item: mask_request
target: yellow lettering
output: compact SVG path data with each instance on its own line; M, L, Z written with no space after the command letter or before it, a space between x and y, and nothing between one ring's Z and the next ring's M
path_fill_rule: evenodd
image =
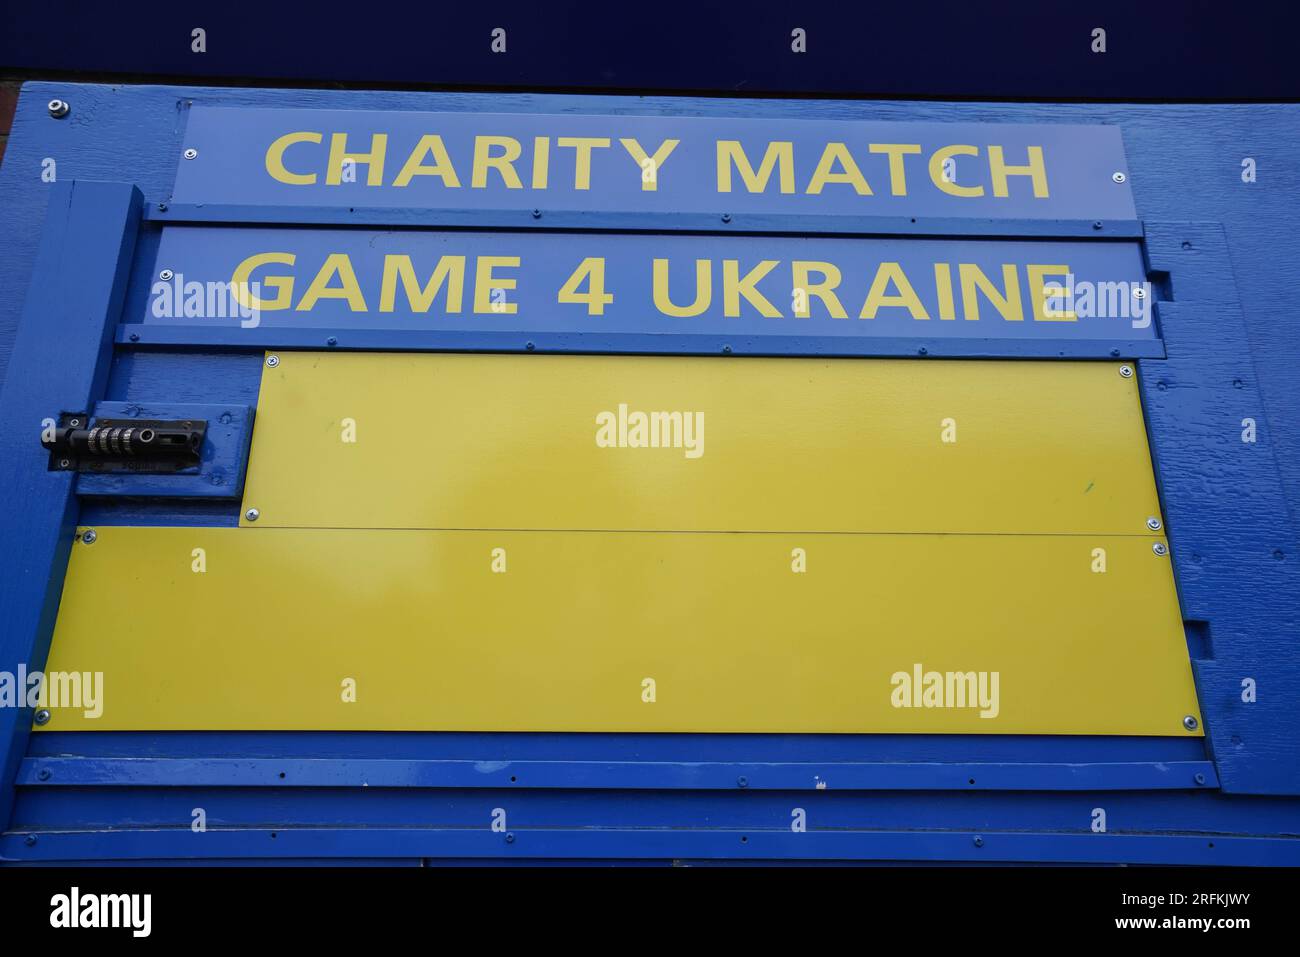
M367 186L379 186L383 184L384 167L387 139L387 134L377 133L372 135L370 153L349 153L346 145L347 137L345 133L334 133L331 137L331 142L326 181L327 185L340 185L342 181L342 173L344 162L363 163L367 166Z
M452 314L461 313L466 260L464 256L441 256L429 281L423 289L419 287L410 256L390 254L385 256L381 288L380 312L394 312L397 279L401 279L406 297L413 312L423 313L430 310L443 284L447 283L446 312Z
M732 189L732 163L740 174L749 192L764 192L773 170L779 166L779 176L780 192L784 194L794 194L793 143L788 141L770 142L757 175L754 171L739 141L731 140L718 140L716 146L716 157L718 192L729 193Z
M669 290L669 260L657 258L653 262L653 296L656 307L662 314L675 317L689 317L699 315L706 311L711 303L711 261L707 259L696 259L696 296L693 303L686 307L678 307L672 303Z
M419 175L440 177L446 187L459 187L460 183L453 165L440 136L435 134L425 134L420 140L409 156L393 183L393 187L404 187L410 184L413 177ZM435 162L433 166L423 166L423 159L426 153L431 155Z
M926 320L930 318L921 303L915 291L897 262L885 262L880 264L860 314L860 318L874 319L879 308L883 306L902 306L908 309L913 319ZM898 295L887 295L888 288L891 283L898 289Z
M322 143L322 133L302 131L286 134L276 139L268 148L265 159L265 165L268 173L274 180L293 185L312 185L316 183L317 177L316 173L304 174L290 172L284 165L284 153L289 146L301 142Z
M907 196L904 160L904 155L917 154L922 152L920 144L869 144L869 151L874 154L888 154L891 185L891 194L895 196Z
M351 312L367 312L367 307L349 257L342 253L334 253L329 255L296 308L297 311L309 311L319 299L346 299ZM340 278L341 285L337 287L329 286L330 280L336 275Z
M521 145L515 138L500 136L482 136L476 136L472 172L472 188L486 188L488 169L496 169L508 189L522 189L522 183L512 164L518 159L521 153ZM501 147L504 153L494 156L490 154L491 147Z

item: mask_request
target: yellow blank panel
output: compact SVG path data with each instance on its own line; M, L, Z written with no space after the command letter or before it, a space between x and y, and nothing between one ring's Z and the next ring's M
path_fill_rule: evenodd
M103 673L103 713L95 720L76 709L56 708L45 730L370 730L1013 733L1182 735L1184 716L1199 717L1169 564L1147 536L868 535L100 527L95 544L74 547L48 669ZM900 707L898 675L923 674L984 673L987 702L959 704L945 677L935 705ZM427 476L443 494L427 500L451 508L435 472ZM1106 571L1097 572L1097 549L1105 549ZM514 475L523 495L529 476ZM787 497L787 521L799 500Z
M264 371L244 506L259 510L258 527L596 529L1147 534L1146 520L1159 514L1136 382L1119 374L1119 363L299 353L284 353ZM620 405L627 413L677 412L703 423L702 446L634 447L634 422L623 445L598 445L598 415L619 416Z

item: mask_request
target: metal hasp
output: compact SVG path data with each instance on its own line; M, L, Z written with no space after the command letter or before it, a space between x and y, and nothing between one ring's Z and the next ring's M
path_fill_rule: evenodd
M155 474L173 473L198 468L203 444L207 430L207 422L202 420L100 419L91 420L88 413L62 413L56 427L42 439L42 445L50 451L49 471L123 472Z

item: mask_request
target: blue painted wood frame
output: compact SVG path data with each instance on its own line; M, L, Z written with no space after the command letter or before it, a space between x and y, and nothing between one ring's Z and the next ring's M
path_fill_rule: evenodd
M625 111L686 110L694 115L815 113L1034 122L1077 121L1080 114L1123 125L1140 212L1149 220L1189 212L1227 225L1148 228L1150 268L1166 275L1174 298L1159 305L1171 360L1142 359L1140 371L1179 583L1218 775L1207 773L1201 739L852 739L697 736L690 742L633 736L221 734L38 734L27 741L12 832L0 839L0 857L31 859L203 859L490 857L785 857L1204 863L1300 863L1300 801L1224 794L1294 793L1288 770L1296 755L1295 663L1295 510L1300 438L1282 430L1300 406L1299 352L1285 325L1297 262L1294 234L1278 214L1284 178L1268 191L1242 186L1234 157L1221 169L1225 146L1253 136L1262 169L1283 175L1300 107L1148 107L1125 105L874 103L526 96L509 98L511 109ZM24 93L0 186L0 217L8 228L8 255L0 264L0 335L13 325L15 286L33 271L28 237L41 231L36 192L24 180L50 154L66 169L114 177L128 165L153 206L141 228L132 281L137 293L154 268L151 243L164 222L184 101L345 106L362 109L479 108L484 98L470 94L76 86L35 83ZM244 351L131 343L119 344L106 399L121 401L255 402L260 358ZM234 507L221 503L104 502L86 506L82 519L119 524L230 524ZM851 810L804 849L790 833L774 833L778 802ZM569 823L534 825L522 814L512 845L477 823L502 799L520 807L561 806ZM857 790L810 791L786 786L811 763L851 764ZM1234 463L1228 450L1248 414L1258 421L1260 459ZM215 802L213 843L193 845L187 814L199 802ZM689 800L689 829L652 820L642 803ZM647 773L622 763L668 766L664 790L632 789ZM350 783L374 770L413 785L363 790ZM49 119L43 103L56 95L74 101L74 121ZM1089 811L1108 807L1114 834L1089 833ZM61 568L21 597L34 605L63 574ZM1240 701L1240 677L1260 678L1257 704ZM131 786L92 783L133 769L139 778ZM733 220L728 229L764 231L774 224ZM573 834L575 815L589 814L589 830ZM939 787L961 769L966 786ZM185 780L150 784L179 768ZM582 776L620 787L581 787ZM24 330L46 321L27 310ZM748 786L724 787L732 772ZM1170 153L1172 135L1186 148Z
M1284 730L1295 723L1300 696L1300 539L1291 519L1248 339L1226 237L1219 223L1148 223L1146 251L1153 272L1169 274L1176 299L1156 304L1168 358L1138 362L1140 386L1161 495L1206 733L1224 790L1239 794L1300 794L1300 764L1295 737Z
M120 316L143 203L141 192L130 184L69 181L53 190L40 250L0 401L0 487L8 498L0 516L0 604L0 668L16 672L20 665L29 671L44 667L78 515L73 473L47 471L48 453L38 444L44 418L89 409L104 391L113 345L113 329ZM33 712L25 707L0 708L0 822L8 822L14 795L14 779L26 750Z

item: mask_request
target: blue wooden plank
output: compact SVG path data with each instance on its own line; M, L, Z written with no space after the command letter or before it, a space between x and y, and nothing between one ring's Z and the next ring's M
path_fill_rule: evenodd
M958 358L1124 358L1163 357L1165 350L1160 339L1112 339L1072 340L912 337L847 337L813 336L671 334L545 331L527 332L466 332L431 330L296 328L232 328L209 325L160 325L125 322L118 327L117 340L122 346L215 346L276 349L404 351L673 354L678 355L799 356Z
M1197 789L1218 786L1213 765L1210 761L1067 764L1058 763L916 762L878 763L844 762L676 762L645 760L608 762L578 761L474 761L399 759L250 758L99 758L52 756L26 759L16 781L22 787L137 787L141 786L304 787L539 788L781 790L1048 790Z
M176 203L169 200L146 207L145 218L149 223L198 225L205 224L247 225L354 226L405 228L606 231L697 232L879 236L941 237L1133 239L1143 235L1140 221L1092 216L1085 219L959 218L934 216L821 216L812 214L742 213L720 209L717 213L642 212L636 214L552 208L546 205L507 210L475 210L365 206L346 207L255 205L223 203Z
M73 181L59 186L50 197L51 207L8 375L0 399L0 487L11 506L0 512L0 605L5 619L0 634L0 668L16 671L21 664L29 671L44 667L77 516L72 474L47 471L48 454L38 443L43 420L65 411L85 411L102 394L108 375L113 327L121 312L142 202L141 192L126 184ZM7 821L13 800L13 780L26 749L33 711L25 707L0 708L0 822Z
M185 828L43 832L0 836L0 859L34 861L80 857L109 859L294 856L299 857L392 857L641 858L703 858L769 860L899 860L969 862L1042 862L1262 866L1300 865L1300 839L1218 836L980 832L817 830L795 833L788 829L518 829L496 834L485 826L477 829L393 828L312 828L306 827L211 829L197 833Z
M436 758L479 762L520 760L613 762L631 760L679 762L937 762L960 763L975 760L998 763L1061 764L1190 762L1206 759L1202 738L1083 736L886 734L882 735L768 734L389 732L94 732L46 732L33 736L28 749L31 756L141 757L344 758L362 757L404 760Z
M174 420L191 419L208 423L200 454L200 464L195 470L181 473L158 475L127 473L83 473L78 476L76 491L80 496L127 496L238 499L242 494L253 427L253 407L236 403L220 404L177 403L161 400L149 403L104 401L97 403L93 410L93 418L136 418Z
M1148 224L1147 252L1153 269L1168 273L1177 298L1159 308L1168 357L1139 362L1140 382L1184 616L1197 639L1191 643L1199 700L1224 790L1237 793L1300 794L1300 764L1295 747L1300 728L1300 660L1295 653L1300 594L1300 540L1289 514L1263 399L1260 394L1226 238L1218 223Z
M127 787L21 787L11 830L43 832L117 827L143 829L191 824L194 807L202 807L210 827L287 826L479 828L491 824L494 808L503 808L511 826L613 828L791 827L799 807L812 827L838 829L1021 830L1087 834L1104 824L1107 832L1300 837L1295 799L1227 796L1213 789L1073 791L914 790L910 791L736 789L729 795L710 789L609 790L588 788L551 789L510 786L497 788L327 787L224 787L159 785Z

